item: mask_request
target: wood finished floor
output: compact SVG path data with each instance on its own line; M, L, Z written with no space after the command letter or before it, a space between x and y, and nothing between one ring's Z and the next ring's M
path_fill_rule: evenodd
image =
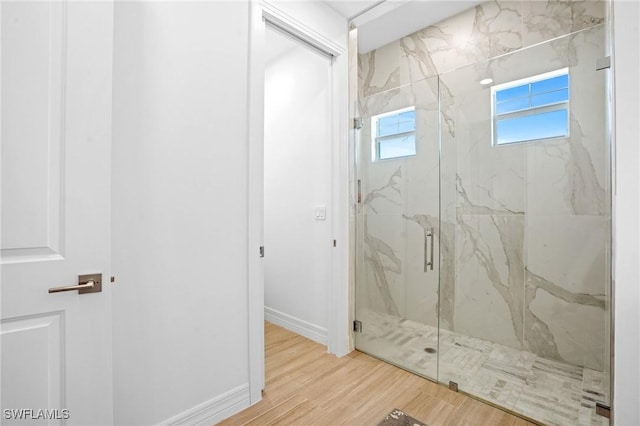
M356 351L342 358L327 354L324 346L268 322L265 324L266 370L266 385L262 400L253 406L223 421L220 425L230 426L249 425L255 426L276 425L377 425L392 409L397 408L430 426L449 425L525 426L533 424L420 377Z

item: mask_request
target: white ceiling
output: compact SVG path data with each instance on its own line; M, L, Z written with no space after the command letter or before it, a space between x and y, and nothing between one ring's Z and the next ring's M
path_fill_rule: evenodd
M354 23L358 28L358 44L360 53L365 53L399 39L414 32L475 6L484 1L465 0L324 0L329 6Z
M330 7L338 12L343 16L349 20L380 3L385 0L324 0Z

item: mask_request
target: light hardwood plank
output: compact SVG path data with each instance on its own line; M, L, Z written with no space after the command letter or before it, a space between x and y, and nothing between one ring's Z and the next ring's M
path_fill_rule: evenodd
M422 421L432 426L436 426L445 425L453 417L452 414L456 411L457 407L447 401L425 393L419 392L412 401L411 401L401 409L409 414L413 417Z
M273 424L286 418L289 413L295 410L302 405L309 402L308 400L298 395L295 395L279 404L273 407L259 416L246 423L247 426L264 426Z

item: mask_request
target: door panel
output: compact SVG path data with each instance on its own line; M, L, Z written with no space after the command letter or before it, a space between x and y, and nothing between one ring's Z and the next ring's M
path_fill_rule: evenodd
M596 414L595 403L609 404L609 343L610 235L610 195L607 117L607 70L595 70L599 59L607 55L607 26L603 24L482 63L460 68L440 76L441 114L441 179L442 221L453 230L455 263L442 267L452 279L441 279L441 294L449 293L453 303L440 311L452 318L450 323L440 322L439 382L456 382L460 390L546 424L608 424L608 420ZM536 91L548 90L559 77L568 88L567 105L558 104L567 110L563 123L535 109ZM533 126L522 120L507 132L500 122L514 119L498 113L501 101L517 90L531 87L531 106L516 113L523 117L546 117ZM564 126L570 130L566 136L540 139L538 128L555 130ZM489 85L479 83L490 75Z
M2 30L2 363L2 410L34 410L13 413L26 420L14 420L3 411L3 424L29 424L30 419L37 424L112 424L111 317L109 286L103 282L103 292L80 295L77 291L49 294L48 288L78 284L78 275L101 272L103 281L110 277L110 144L112 35L113 14L111 3L3 2L0 11Z
M2 3L2 145L2 258L4 263L41 260L61 257L61 212L62 182L61 167L63 143L63 88L65 83L63 63L65 9L62 3L15 3Z
M63 318L61 312L12 319L2 322L2 409L14 409L36 407L64 407L64 390L62 376L64 371L63 360L62 332ZM24 380L25 377L46 377L48 380ZM15 348L28 348L28 350L16 350Z
M433 379L437 377L439 242L439 193L438 78L433 77L397 89L369 95L361 99L360 106L363 118L363 127L359 131L359 152L358 177L360 181L361 201L358 207L356 294L356 319L362 323L362 333L356 333L356 345L358 349ZM376 140L377 128L394 125L388 121L377 121L379 116L391 120L396 112L413 108L415 115L415 155L381 160L379 152L386 139ZM405 130L406 123L399 123L399 130ZM394 130L386 127L381 133Z

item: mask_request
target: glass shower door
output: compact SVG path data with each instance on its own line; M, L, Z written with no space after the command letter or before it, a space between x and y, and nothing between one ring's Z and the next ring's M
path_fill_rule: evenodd
M360 97L360 108L364 124L359 132L358 160L359 202L357 206L356 291L356 320L361 330L355 334L357 349L434 380L437 376L438 324L439 229L439 152L438 129L438 78L433 76L398 88Z
M441 297L448 297L448 306L442 300L438 380L444 383L455 382L462 391L546 424L608 424L608 420L595 414L595 402L609 404L610 237L611 233L610 148L608 136L608 70L595 70L606 54L606 23L591 28L440 76L441 121L441 217L443 226L452 230L454 243L448 255L456 261L447 264L447 255L441 254Z

